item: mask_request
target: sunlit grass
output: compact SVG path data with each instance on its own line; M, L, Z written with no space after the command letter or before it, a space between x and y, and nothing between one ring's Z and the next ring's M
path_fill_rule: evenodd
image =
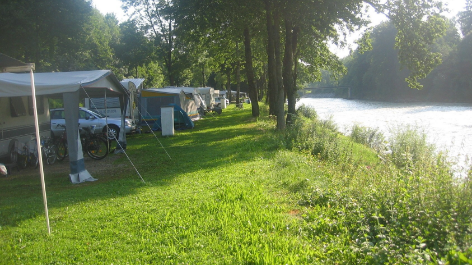
M380 159L375 151L332 130L336 127L327 120L317 124L316 113L306 110L307 118L296 125L297 131L276 132L274 120L266 118L253 119L248 108L240 111L232 106L221 114L198 121L193 130L179 131L172 138L148 133L129 137L127 152L136 168L122 155L114 161L110 170L91 172L98 181L75 185L68 181L68 172L56 172L46 176L52 235L47 234L38 176L25 176L0 179L0 264L70 263L77 264L179 264L257 264L410 263L422 263L447 258L454 261L471 256L466 247L472 244L470 219L472 215L470 204L471 187L469 182L458 184L450 179L447 170L415 167L422 170L407 172L388 161ZM144 184L137 174L136 169L143 176Z

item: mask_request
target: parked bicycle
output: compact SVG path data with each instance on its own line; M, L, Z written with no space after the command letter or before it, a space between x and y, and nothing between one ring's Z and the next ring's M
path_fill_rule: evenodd
M49 137L43 137L45 138L41 138L41 144L42 156L44 160L45 158L47 165L51 165L55 163L57 159L57 149L54 143L53 138Z
M34 138L24 145L21 152L19 153L17 163L21 168L25 168L29 165L33 167L38 167L38 162L39 162L37 149L36 144L36 139ZM57 157L56 154L56 147L51 137L43 137L40 141L42 154L42 158L43 158L49 166L55 163Z
M100 160L104 158L108 155L108 142L105 136L101 133L94 133L94 126L90 127L84 127L79 129L80 138L83 152L93 159ZM57 150L57 156L59 161L63 160L64 158L68 156L67 139L65 128L65 125L58 124L57 127L61 127L64 128L64 132L60 137L56 139Z

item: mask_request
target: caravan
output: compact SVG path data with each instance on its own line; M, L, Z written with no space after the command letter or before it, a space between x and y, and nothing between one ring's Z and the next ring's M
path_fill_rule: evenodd
M17 96L15 97L0 97L0 158L3 160L16 162L16 154L21 153L21 149L24 144L30 142L35 136L35 129L33 111L33 104L31 96ZM37 96L37 106L40 135L44 137L50 136L50 125L48 99L44 96Z
M120 82L126 89L127 93L129 97L126 107L125 117L130 120L133 126L140 123L140 115L138 109L138 99L143 88L144 83L144 79L125 79ZM111 118L121 118L121 107L119 97L115 96L96 98L85 98L84 107L93 111L101 114Z
M162 89L152 88L150 89L146 89L142 91L140 99L140 110L143 116L145 121L151 121L156 120L158 116L160 116L161 107L169 106L171 104L175 104L182 108L192 120L196 120L200 118L199 114L198 109L201 103L198 98L195 98L193 94L187 93L183 90L179 88L172 89L168 88Z

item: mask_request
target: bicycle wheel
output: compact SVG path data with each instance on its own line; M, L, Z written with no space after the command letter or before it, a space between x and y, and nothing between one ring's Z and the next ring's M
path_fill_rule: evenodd
M57 161L62 161L68 155L68 151L67 144L64 142L66 141L58 141L56 145L55 146L56 152L55 150L56 156Z
M56 152L56 148L55 145L51 145L53 146L49 146L45 151L47 159L46 157L46 160L47 164L50 165L54 164L57 158Z
M37 168L39 165L39 160L37 155L34 154L36 153L30 153L30 161L29 161L31 166L35 168Z
M98 160L100 160L106 157L108 153L108 147L107 142L104 138L92 137L94 138L87 139L85 149L88 155L92 158Z
M25 169L28 165L28 156L26 155L19 154L17 157L17 164L21 169Z

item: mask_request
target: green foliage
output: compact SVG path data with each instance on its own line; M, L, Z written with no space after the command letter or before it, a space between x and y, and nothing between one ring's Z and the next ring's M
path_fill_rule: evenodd
M162 75L162 70L160 66L157 62L150 62L145 65L141 66L138 67L138 77L140 78L144 78L145 80L145 87L148 88L157 88L164 87L165 85L165 78L163 74Z
M299 204L310 209L303 217L308 229L304 231L309 239L324 245L325 252L337 253L334 255L326 255L322 261L329 263L377 264L382 263L432 263L448 261L452 264L469 262L469 249L471 237L470 216L472 209L470 205L471 186L470 180L456 181L451 173L451 168L443 155L435 153L434 147L426 143L425 136L411 127L395 130L390 140L391 155L383 158L382 163L362 164L353 163L357 154L353 152L354 157L338 161L337 166L320 170L297 187L297 192L300 196ZM352 135L356 140L365 144L377 135L376 130L355 126ZM311 120L305 119L304 123L311 124ZM298 142L304 141L299 138Z
M459 19L458 19L461 26L461 30L463 35L465 36L469 35L472 31L472 1L470 0L466 0L466 3L465 10L459 13L458 15Z
M340 147L340 141L338 136L337 127L332 120L319 120L315 111L307 107L301 106L293 119L293 124L287 130L285 140L285 144L288 149L295 149L301 151L310 153L318 158L332 162L337 162L345 158Z
M124 65L128 67L128 72L134 72L138 67L142 67L149 63L153 58L153 48L151 43L149 39L145 36L145 32L141 31L138 27L134 21L127 21L120 24L120 37L119 42L112 44L116 53L116 55L121 61Z
M460 41L458 32L453 22L449 20L446 35L435 42L430 49L434 52L442 53L443 63L435 68L421 83L425 87L421 91L410 89L404 79L410 74L406 69L402 70L397 50L394 50L396 29L389 23L383 23L374 28L371 35L372 39L372 50L361 53L357 51L343 60L349 71L340 82L343 85L351 87L351 93L354 98L390 101L413 101L454 102L468 102L470 91L469 80L465 76L469 57L467 37ZM461 55L458 55L458 51L462 51Z
M364 127L358 124L354 124L351 131L350 136L352 140L358 143L368 146L373 149L379 153L383 153L386 148L386 141L385 137L382 132L378 129L368 128L370 127Z

